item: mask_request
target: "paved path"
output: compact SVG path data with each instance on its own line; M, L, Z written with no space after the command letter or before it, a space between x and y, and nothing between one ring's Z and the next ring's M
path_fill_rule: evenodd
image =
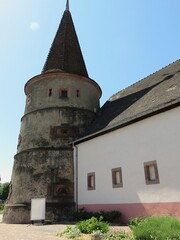
M23 224L25 225L17 224L7 224L1 223L0 226L0 239L3 240L59 240L64 238L60 238L56 237L56 234L61 231L63 231L66 227L66 225L60 225L62 224L54 225L29 225Z

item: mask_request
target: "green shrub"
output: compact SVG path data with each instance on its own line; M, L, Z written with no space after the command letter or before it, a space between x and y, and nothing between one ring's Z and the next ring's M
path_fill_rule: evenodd
M120 212L115 210L111 211L102 211L102 210L98 212L89 212L84 209L86 208L83 208L79 209L77 213L76 212L74 216L76 220L80 221L90 219L91 217L95 217L99 219L102 216L104 220L105 221L109 222L113 222L118 219L120 218L121 214Z
M99 213L99 217L102 216L104 220L105 221L112 222L120 218L121 214L119 211L113 210L114 211L110 211L104 212L106 211L100 211Z
M6 200L8 196L9 192L10 183L8 182L0 184L0 199L2 200Z
M180 240L180 220L170 216L160 216L158 217L150 217L145 219L132 228L133 233L136 240Z
M146 218L135 217L137 218L132 218L131 217L129 226L132 231L134 227L135 228Z
M75 211L74 216L75 220L80 221L89 219L93 216L93 212L89 212L84 209L86 208L83 208L79 209L76 213Z
M81 233L90 234L96 231L102 231L100 232L104 233L108 232L109 228L109 224L106 222L104 222L102 217L99 218L99 219L95 217L93 217L87 220L81 221L81 222L77 224L77 228L79 229Z
M0 202L0 211L2 212L4 209L4 202L2 202L4 201Z

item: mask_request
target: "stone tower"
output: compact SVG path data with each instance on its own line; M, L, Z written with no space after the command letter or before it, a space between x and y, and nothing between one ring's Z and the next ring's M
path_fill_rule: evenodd
M89 78L81 51L69 8L69 3L67 0L67 5L41 74L30 79L25 85L25 93L27 97L26 101L25 112L21 120L21 126L17 149L17 153L15 156L11 182L11 187L3 218L4 222L9 223L26 223L30 222L30 206L32 198L46 198L46 218L52 221L58 221L62 219L70 217L74 206L74 178L73 151L71 142L79 136L93 120L99 107L99 100L101 96L101 90L98 84Z

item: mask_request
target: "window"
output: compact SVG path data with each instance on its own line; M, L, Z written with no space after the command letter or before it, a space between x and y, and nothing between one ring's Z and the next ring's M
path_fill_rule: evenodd
M55 127L51 126L50 129L50 135L52 139L57 139L59 138L64 139L75 138L78 134L78 129L75 127L67 125L69 124L65 124L61 126L53 126Z
M57 137L63 137L68 136L68 127L57 127L56 129L56 133Z
M76 92L76 97L79 98L80 96L80 90L77 89Z
M112 169L112 187L114 188L118 188L123 187L122 176L122 168L120 167L118 168L116 168Z
M92 173L88 173L87 178L87 184L88 190L95 190L95 173L94 172Z
M156 161L151 161L149 162L145 162L144 165L145 177L146 183L147 185L152 184L157 184L161 181L159 181L159 177L157 163Z
M60 98L68 98L68 91L64 89L60 91Z
M52 95L52 89L49 89L48 96L51 97Z

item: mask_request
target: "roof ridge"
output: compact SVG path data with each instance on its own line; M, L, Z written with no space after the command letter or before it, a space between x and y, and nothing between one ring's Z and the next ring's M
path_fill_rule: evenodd
M114 97L118 94L119 94L124 91L131 87L135 86L146 79L160 71L170 66L171 65L172 65L177 62L180 61L180 59L178 59L176 60L171 63L167 65L152 73L136 82L122 89L116 93L112 95L109 99L109 100Z

